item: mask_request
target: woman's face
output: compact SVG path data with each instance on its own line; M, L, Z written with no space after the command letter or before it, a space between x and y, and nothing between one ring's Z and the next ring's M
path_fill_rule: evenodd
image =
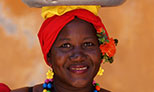
M59 81L59 83L75 87L84 87L90 84L97 73L98 70L100 65L101 59L101 52L100 52L98 40L96 35L96 31L92 24L89 23L85 21L78 19L74 19L74 20L67 24L61 31L51 49L51 52L49 53L50 57L48 57L48 61L52 66L54 73L54 80Z

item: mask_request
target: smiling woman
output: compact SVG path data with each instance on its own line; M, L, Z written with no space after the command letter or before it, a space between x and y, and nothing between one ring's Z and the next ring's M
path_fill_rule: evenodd
M99 92L97 91L104 92L109 92L106 90L98 88L100 87L94 83L93 84L93 80L97 73L100 67L100 65L102 61L102 55L107 57L110 58L108 54L103 55L104 54L101 54L100 44L105 45L108 40L109 38L106 30L99 17L95 15L91 12L85 9L76 9L67 12L60 16L55 15L55 16L49 18L44 22L38 35L40 37L39 38L46 63L53 69L54 74L53 78L50 82L53 87L49 88L45 86L49 84L47 83L44 84L44 92L46 91L59 92L63 91L64 92L92 92L90 91ZM114 44L112 48L113 49L115 50L115 43L112 44ZM103 28L103 33L102 31ZM113 54L114 55L115 51Z
M97 10L100 6L95 5L93 6L57 6L43 7L42 14L43 18L47 18L46 19L42 25L38 35L45 61L52 68L53 72L50 69L47 75L47 79L46 79L44 84L37 85L32 87L27 87L19 89L13 90L10 92L110 92L102 88L100 88L98 83L95 83L94 78L97 74L101 76L103 71L100 65L103 62L108 62L112 63L113 61L113 57L115 53L116 49L115 47L118 40L114 40L108 36L107 32L101 20L97 15Z
M59 16L55 15L51 17L48 18L43 24L38 35L39 38L46 63L53 69L54 74L53 79L48 76L48 78L44 84L43 85L44 89L43 92L49 91L54 92L62 92L60 91L67 92L92 92L90 91L99 92L97 91L104 92L108 92L107 90L101 89L100 88L97 83L93 83L93 80L97 73L100 67L103 58L107 61L112 58L115 53L115 43L111 44L112 45L111 49L106 51L112 53L112 56L110 56L105 51L105 54L101 54L102 50L100 48L101 45L105 46L110 41L106 30L99 17L94 14L91 12L85 9L74 9L72 10L67 12ZM48 13L46 12L45 16L48 16ZM53 86L48 87L49 84ZM53 74L49 74L47 75L51 75Z
M101 62L101 53L99 47L99 43L97 38L95 29L92 24L89 23L80 19L75 18L74 20L73 20L64 27L61 31L59 35L56 40L51 49L51 52L49 53L50 57L48 59L49 62L52 67L55 74L54 76L55 86L56 89L63 87L61 89L66 90L75 90L73 91L77 90L77 92L89 92L91 91L92 81L98 70ZM63 85L64 85L65 85L64 88ZM85 89L84 90L84 91L81 90ZM64 89L67 88L69 89Z

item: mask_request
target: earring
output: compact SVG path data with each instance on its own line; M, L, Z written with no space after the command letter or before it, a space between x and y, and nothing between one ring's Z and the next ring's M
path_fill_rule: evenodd
M97 75L102 76L104 71L105 70L101 67L100 67L98 72Z
M43 92L52 92L50 91L52 87L53 89L53 76L54 74L52 70L48 70L47 74L46 72L47 78L48 79L46 79L44 84L43 85Z
M46 72L47 78L48 79L53 79L53 76L54 74L52 70L48 70L47 74Z

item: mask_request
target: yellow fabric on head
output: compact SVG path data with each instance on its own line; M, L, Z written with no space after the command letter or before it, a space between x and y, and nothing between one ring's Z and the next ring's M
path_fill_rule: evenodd
M90 11L96 15L98 14L98 9L102 6L96 5L74 5L70 6L50 6L42 7L42 14L41 14L44 19L46 19L55 15L59 15L58 16L62 15L67 12L75 9L85 9Z

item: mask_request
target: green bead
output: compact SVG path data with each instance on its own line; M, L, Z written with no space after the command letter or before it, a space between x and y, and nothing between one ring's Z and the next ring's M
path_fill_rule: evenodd
M98 85L100 84L96 83L97 86L100 86Z
M51 92L49 89L47 92Z

